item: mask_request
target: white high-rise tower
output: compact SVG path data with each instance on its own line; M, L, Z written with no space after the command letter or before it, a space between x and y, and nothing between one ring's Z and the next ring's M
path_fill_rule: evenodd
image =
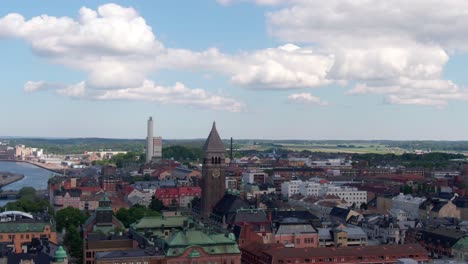
M152 160L153 154L153 121L151 116L148 121L147 133L147 137L146 156L146 162L148 163Z

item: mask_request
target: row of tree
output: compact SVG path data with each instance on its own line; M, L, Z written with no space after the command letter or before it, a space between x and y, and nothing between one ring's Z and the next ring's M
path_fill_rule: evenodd
M460 154L442 153L438 152L434 152L420 155L417 154L407 153L401 155L389 154L354 154L352 158L354 160L372 167L376 166L395 165L402 165L406 167L441 168L446 168L457 164L450 161L456 159L465 159L464 155Z

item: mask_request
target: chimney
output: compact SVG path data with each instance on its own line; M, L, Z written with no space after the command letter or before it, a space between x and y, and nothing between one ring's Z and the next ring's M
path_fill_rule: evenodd
M149 119L147 125L147 137L146 156L146 162L148 163L152 160L153 154L153 146L154 142L153 137L153 122L152 117L149 117Z
M233 158L233 139L231 136L230 145L230 160L232 164Z

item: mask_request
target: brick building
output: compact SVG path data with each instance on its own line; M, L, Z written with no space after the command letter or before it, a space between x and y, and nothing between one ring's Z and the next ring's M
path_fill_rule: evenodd
M417 244L405 245L388 245L360 247L322 248L288 248L277 244L271 245L261 245L257 243L252 243L242 248L242 263L249 264L271 264L294 263L300 264L305 263L325 264L334 263L344 263L348 264L359 263L373 264L392 263L397 263L399 259L406 258L415 259L418 263L427 262L429 259L427 252L424 248Z
M167 263L212 263L241 264L241 254L233 234L227 235L214 233L191 229L177 232L172 234L168 239L164 241L164 250L166 253Z
M137 246L136 245L133 240L124 236L110 234L116 230L124 228L123 224L113 215L111 200L105 195L99 202L99 206L83 225L83 256L85 264L95 264L95 260L96 252L132 249Z
M201 187L196 187L182 186L180 187L160 188L155 191L155 197L163 202L164 206L171 207L169 206L185 207L189 207L190 202L196 197L201 197Z
M101 187L104 191L112 193L117 191L118 190L118 186L122 183L122 179L120 177L114 176L101 176L99 179Z

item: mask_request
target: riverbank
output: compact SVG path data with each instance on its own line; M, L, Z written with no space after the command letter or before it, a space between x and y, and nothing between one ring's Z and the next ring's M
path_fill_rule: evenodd
M2 159L0 159L0 160L0 161L11 162L18 162L27 163L38 167L55 173L62 174L64 169L60 167L53 166L38 162L23 160Z
M6 172L0 172L0 188L5 186L23 179L24 177L25 176L21 174L17 174Z

